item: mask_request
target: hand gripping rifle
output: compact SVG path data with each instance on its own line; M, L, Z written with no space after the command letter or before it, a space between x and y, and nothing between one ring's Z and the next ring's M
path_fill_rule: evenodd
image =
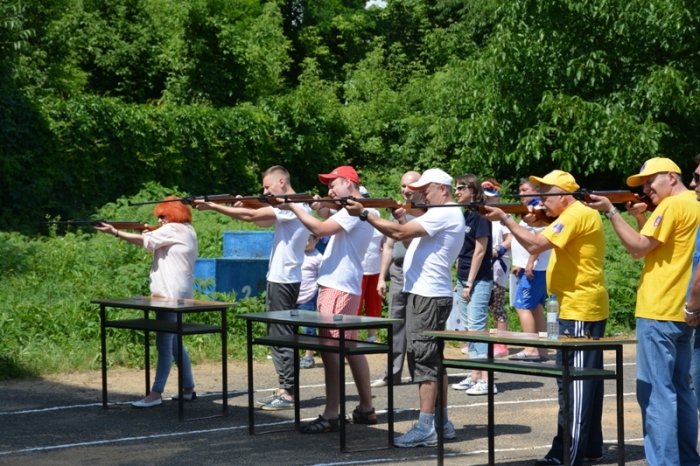
M513 214L523 216L531 213L535 215L537 221L549 224L555 219L553 217L549 217L540 209L536 209L532 213L525 204L517 203L494 203L490 204L483 202L472 202L468 203L451 203L438 205L418 204L413 204L414 207L419 208L452 207L463 207L471 211L478 211L482 216L488 213L485 207L492 207L497 208L508 214Z
M52 221L42 222L42 224L51 225L62 225L73 226L82 225L99 226L104 223L112 226L118 230L152 231L158 229L161 225L146 225L137 221L119 221L105 220L99 219L101 220L74 221Z
M584 189L571 192L548 193L542 194L517 194L513 196L517 198L528 197L538 197L561 196L571 195L577 200L587 202L592 202L591 195L605 197L610 200L612 204L623 204L628 202L637 203L644 203L647 207L647 211L652 212L656 207L648 196L625 190L619 190L597 191Z

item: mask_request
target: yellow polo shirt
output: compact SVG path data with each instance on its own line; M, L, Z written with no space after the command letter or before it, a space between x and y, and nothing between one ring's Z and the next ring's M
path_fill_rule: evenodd
M605 238L600 213L576 201L572 204L552 223L542 233L554 246L547 271L547 283L549 294L556 294L560 307L560 318L568 320L599 321L608 318L609 310L608 294L606 289L603 268L605 253Z
M683 322L686 291L691 277L692 259L695 248L695 242L698 225L700 221L700 203L696 198L694 191L686 191L680 194L668 197L660 202L640 232L643 235L657 240L662 243L646 255L637 294L636 317L659 320Z

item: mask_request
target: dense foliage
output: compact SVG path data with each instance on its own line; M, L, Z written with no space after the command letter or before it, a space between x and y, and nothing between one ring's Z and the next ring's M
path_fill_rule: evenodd
M53 328L51 335L68 335L61 312L89 312L88 300L71 300L69 296L88 296L87 287L107 263L119 264L103 291L118 295L142 288L147 258L127 247L112 248L105 238L79 234L56 237L39 223L45 216L78 219L103 214L132 218L133 211L123 211L125 200L173 192L197 195L219 193L251 194L259 189L259 172L276 163L290 169L297 190L319 190L316 174L343 163L355 165L375 195L396 196L397 179L404 170L440 166L455 175L466 172L495 177L511 186L520 177L560 168L572 171L584 188L615 189L648 158L660 154L673 158L688 174L700 144L700 2L683 0L389 0L385 8L367 7L359 0L6 0L0 3L0 180L2 248L2 330L15 321L0 353L18 359L49 343L29 338L29 333L54 339L39 324ZM615 298L615 326L629 327L637 270L610 236L608 281ZM212 228L212 236L200 233L204 251L216 244L221 224L209 217L197 227ZM94 343L71 334L70 340Z

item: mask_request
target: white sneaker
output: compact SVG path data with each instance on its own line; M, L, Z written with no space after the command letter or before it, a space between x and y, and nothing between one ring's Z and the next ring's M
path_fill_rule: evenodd
M404 447L406 448L422 446L436 446L438 442L437 435L435 428L431 426L430 431L425 431L417 421L407 433L394 439L394 445L398 447Z
M475 382L473 382L471 376L468 376L468 377L464 379L460 382L452 385L452 388L458 390L466 390L470 389L474 386Z
M465 391L469 395L488 395L488 381L479 380L470 388ZM497 388L495 384L493 386L494 390L494 394L497 394Z
M384 379L378 379L370 383L371 388L379 388L388 386L388 382Z

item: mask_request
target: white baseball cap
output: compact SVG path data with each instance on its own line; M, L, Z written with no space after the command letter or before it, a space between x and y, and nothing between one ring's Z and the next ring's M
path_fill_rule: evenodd
M442 170L440 169L427 169L421 176L419 180L413 183L408 186L410 190L418 190L426 186L431 183L443 184L444 185L451 186L453 181L452 177Z

